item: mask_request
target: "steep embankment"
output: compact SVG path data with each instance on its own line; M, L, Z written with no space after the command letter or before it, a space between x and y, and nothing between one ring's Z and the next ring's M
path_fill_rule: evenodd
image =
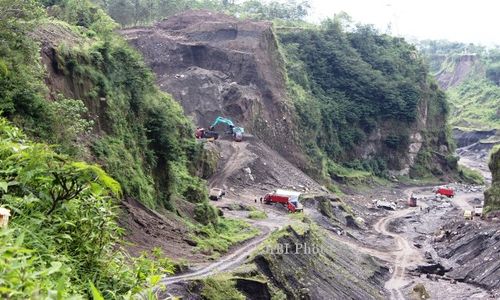
M490 188L485 191L485 211L489 212L500 211L500 146L496 146L492 151L490 159L489 166L492 176L492 184Z
M207 127L218 114L230 117L302 169L318 177L338 177L338 166L331 161L341 162L354 168L370 171L381 175L392 169L400 174L408 174L411 168L414 175L423 175L431 170L437 175L447 171L446 158L449 154L445 126L447 111L443 95L434 84L428 81L425 68L415 50L405 42L370 31L347 33L337 24L335 29L320 27L308 30L298 27L280 31L277 36L270 22L243 21L223 14L206 11L189 11L174 16L151 27L135 28L121 31L127 40L139 50L156 74L159 86L172 94L198 126ZM370 47L375 47L380 59L370 54ZM362 43L363 36L367 36L367 43Z

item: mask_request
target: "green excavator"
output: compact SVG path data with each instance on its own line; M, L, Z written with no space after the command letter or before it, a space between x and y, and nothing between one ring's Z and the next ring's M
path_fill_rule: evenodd
M197 128L196 133L196 138L210 138L217 139L219 135L215 127L219 124L223 124L227 125L227 129L226 133L231 134L234 140L238 142L243 140L244 128L235 126L233 122L229 119L218 116L215 120L210 126L208 130L204 128Z

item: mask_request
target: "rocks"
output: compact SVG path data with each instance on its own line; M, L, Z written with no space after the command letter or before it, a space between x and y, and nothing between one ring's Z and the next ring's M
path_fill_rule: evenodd
M375 205L377 208L381 208L389 210L396 210L397 205L396 204L395 202L391 202L383 200L374 200L375 204Z
M495 224L472 222L468 223L460 222L450 224L443 230L450 233L448 238L436 242L435 248L439 256L446 258L457 265L446 275L456 280L468 282L483 286L489 289L496 289L500 288L500 256L500 233Z
M330 238L326 235L321 239L317 239L311 231L301 234L289 227L284 235L277 240L277 244L305 244L318 247L322 252L307 254L287 254L262 254L255 257L254 262L259 270L286 294L288 299L380 299L380 292L388 276L388 269L384 267L376 260L360 254L344 244ZM356 261L362 263L352 263Z
M451 268L444 267L441 263L430 263L432 264L427 264L419 265L413 270L411 271L423 274L432 274L443 275L451 270Z

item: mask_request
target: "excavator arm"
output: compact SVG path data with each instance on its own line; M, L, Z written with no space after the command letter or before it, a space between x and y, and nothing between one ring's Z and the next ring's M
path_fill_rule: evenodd
M245 128L239 127L235 127L234 123L229 119L222 117L218 116L215 120L211 125L210 128L209 126L210 131L214 131L216 126L220 123L224 124L228 126L228 133L232 134L235 141L241 141L243 137L244 129Z
M234 127L234 123L229 119L218 116L216 119L212 124L210 128L213 128L220 123L222 123L228 125L230 127Z

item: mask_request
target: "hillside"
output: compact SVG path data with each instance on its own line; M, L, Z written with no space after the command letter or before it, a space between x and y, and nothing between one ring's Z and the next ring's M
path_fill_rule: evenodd
M417 44L427 58L439 84L447 93L451 111L450 118L450 125L461 128L484 130L500 128L500 90L498 72L500 57L498 48L489 49L479 46L441 41L424 41Z
M206 11L189 11L171 17L150 27L137 27L121 31L127 40L143 54L147 63L157 75L157 82L161 89L172 94L199 127L207 127L217 115L228 116L301 168L316 178L342 180L345 175L344 167L353 168L362 173L367 171L384 177L389 173L415 176L442 175L452 169L445 159L450 153L445 123L447 108L443 93L429 80L422 60L411 46L403 41L362 28L352 33L346 33L338 23L332 23L309 29L298 27L275 30L270 22L241 20L223 14Z
M88 297L93 293L89 281L107 298L136 293L148 287L157 276L174 271L174 262L164 257L164 250L172 259L178 252L194 261L205 260L207 255L194 251L194 243L185 241L197 237L197 232L207 226L215 236L222 230L233 229L232 233L225 235L224 246L221 251L256 234L246 223L219 218L216 209L209 205L205 181L196 175L207 166L202 144L195 143L192 124L184 115L181 107L168 95L161 92L154 84L154 77L141 58L121 37L114 33L118 25L89 1L52 1L45 6L35 1L1 1L0 36L2 40L0 66L0 111L13 125L2 118L2 161L0 205L12 211L11 230L3 232L0 260L3 274L1 296L14 299L34 298L36 294L44 298L57 293L61 298ZM24 269L32 277L19 284L20 269ZM106 195L108 184L115 193L112 199ZM28 136L20 135L14 126L22 127ZM12 251L20 253L12 259ZM33 252L33 259L24 254ZM99 164L108 174L98 167L92 164Z
M492 174L492 182L491 186L485 193L485 209L489 212L498 212L500 209L500 147L498 145L492 149L490 158L489 167Z

